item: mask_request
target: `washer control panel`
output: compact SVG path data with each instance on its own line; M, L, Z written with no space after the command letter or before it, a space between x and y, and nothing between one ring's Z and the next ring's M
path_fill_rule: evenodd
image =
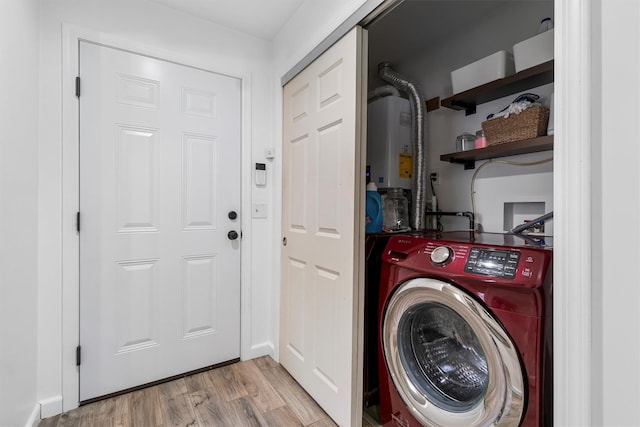
M488 276L515 279L517 267L520 257L520 251L499 250L475 247L472 247L465 265L465 272L480 274Z

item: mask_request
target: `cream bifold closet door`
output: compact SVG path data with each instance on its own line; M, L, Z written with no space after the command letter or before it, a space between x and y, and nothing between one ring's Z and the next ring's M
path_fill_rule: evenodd
M229 237L231 230L240 233L240 210L241 84L239 79L87 42L80 42L80 341L82 352L80 368L80 400L84 401L238 358L240 350L240 240Z
M358 355L361 347L360 319L362 315L361 281L363 233L364 175L362 133L366 127L362 116L365 108L362 87L366 82L364 61L365 54L366 32L357 26L283 87L283 176L281 321L280 334L280 362L338 424L344 426L360 425L361 419L361 359Z

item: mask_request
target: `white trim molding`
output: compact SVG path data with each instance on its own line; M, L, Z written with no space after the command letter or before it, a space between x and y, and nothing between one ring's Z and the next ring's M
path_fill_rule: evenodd
M591 3L583 0L555 0L555 75L554 214L555 229L554 248L554 426L584 426L591 425L592 394L591 323L592 250L591 245L592 220L591 211L591 107L591 56L590 13Z
M33 409L28 419L25 424L25 427L34 427L38 426L41 420L40 413L40 404L36 404Z
M56 395L39 401L40 411L39 415L41 419L44 419L61 413L63 408L62 401L63 403L62 395Z

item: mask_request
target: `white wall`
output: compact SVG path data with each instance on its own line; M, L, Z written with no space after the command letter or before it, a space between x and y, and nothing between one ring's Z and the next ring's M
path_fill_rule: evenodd
M321 1L305 1L296 11L274 38L273 42L276 76L279 82L281 77L302 59L344 21L361 6L366 3L379 4L384 0L325 0Z
M26 0L18 2L4 1L0 2L0 83L2 98L0 105L0 252L0 426L23 426L29 424L37 414L36 398L37 310L37 262L38 226L37 219L38 197L38 0Z
M426 99L436 97L445 98L452 95L450 72L500 50L512 51L513 44L535 35L540 19L547 16L553 17L553 2L521 2L507 3L493 10L489 15L479 18L476 25L455 31L442 38L436 47L426 52L417 52L411 57L393 65L395 70L420 84ZM476 170L464 170L463 166L440 161L440 155L456 151L455 141L457 136L465 132L476 133L488 114L498 112L519 94L513 94L501 99L479 105L476 114L465 116L465 112L442 108L427 114L426 135L428 172L437 171L440 175L441 184L433 186L438 197L439 209L446 211L471 211L470 181ZM547 163L541 166L521 167L497 164L488 165L478 172L476 180L476 221L482 225L484 231L497 232L509 231L504 225L504 203L523 203L527 202L544 203L543 211L528 219L553 210L553 163ZM552 157L552 151L500 159L518 162L530 162ZM442 217L442 222L446 230L467 228L468 224L465 218ZM548 96L553 90L553 84L526 90L539 95L548 104ZM550 235L553 231L553 222L548 222L545 232ZM477 161L476 168L480 167L485 161Z
M640 292L637 269L640 252L640 229L637 218L640 207L640 175L638 164L640 157L640 146L630 135L637 133L640 120L640 106L636 100L640 92L640 3L633 0L598 0L592 2L593 50L592 150L593 232L591 236L593 250L593 319L593 358L594 362L593 397L593 425L616 426L640 426L640 321Z
M68 284L61 279L75 273L63 271L64 257L69 251L61 246L66 234L72 232L73 218L62 216L66 195L74 189L65 188L68 169L77 166L63 164L65 147L74 141L63 141L63 135L74 135L63 127L68 109L63 110L61 106L73 103L73 94L61 92L72 76L62 74L67 58L63 58L67 28L80 28L82 33L98 34L103 42L139 46L144 50L188 64L240 77L245 80L243 88L248 89L243 98L243 136L249 143L243 155L244 181L243 212L250 213L250 203L260 202L268 205L268 219L252 219L247 214L243 219L243 261L249 261L243 267L243 286L248 286L248 293L243 295L243 308L250 313L248 322L243 322L242 357L247 358L273 353L276 330L273 309L274 284L271 279L275 261L271 248L275 216L273 212L274 182L272 169L268 167L268 184L266 188L258 188L251 184L254 162L265 162L265 147L274 147L273 130L277 117L273 111L273 68L269 43L175 11L145 0L50 0L42 2L40 100L41 128L40 149L40 212L38 223L40 228L38 306L41 314L38 324L40 350L38 360L39 387L38 398L44 403L43 412L49 415L77 406L76 397L66 394L63 406L61 401L65 385L77 380L74 364L74 346L61 347L61 342L73 342L74 326L62 325L65 314L78 310L78 306L64 306L63 291Z

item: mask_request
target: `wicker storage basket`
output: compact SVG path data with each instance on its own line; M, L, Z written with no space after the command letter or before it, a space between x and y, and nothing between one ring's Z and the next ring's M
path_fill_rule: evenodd
M508 118L501 117L484 121L482 127L488 145L493 145L533 138L546 135L546 133L549 117L549 109L543 106L534 106L525 110L518 114L510 114Z

